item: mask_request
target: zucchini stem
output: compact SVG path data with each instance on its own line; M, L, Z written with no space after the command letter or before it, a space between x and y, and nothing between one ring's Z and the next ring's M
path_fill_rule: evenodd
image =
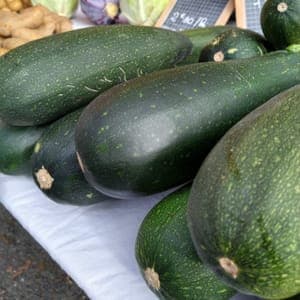
M237 265L230 259L226 257L223 257L219 259L219 263L222 269L227 273L234 279L236 279L238 277L239 269Z
M219 51L215 53L213 57L214 61L216 62L220 62L224 61L224 53L221 51Z
M42 168L38 170L39 171L35 173L35 175L37 179L37 181L41 189L47 190L51 189L52 185L53 185L54 179L50 174L47 169L43 168L45 167L43 165Z
M160 289L160 285L159 274L155 272L154 268L149 268L149 267L144 271L144 275L147 282L150 287L157 291Z
M287 3L283 2L279 3L277 6L277 10L281 13L285 12L286 10L287 12L288 7Z

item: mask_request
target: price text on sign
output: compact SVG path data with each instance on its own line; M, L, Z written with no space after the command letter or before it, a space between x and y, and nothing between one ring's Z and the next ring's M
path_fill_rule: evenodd
M170 19L170 21L176 24L176 23L181 22L183 26L184 25L186 24L192 27L192 28L201 27L206 27L208 20L208 18L203 16L197 17L189 15L188 15L185 13L180 13L179 11L175 11L172 15Z
M169 5L164 12L158 21L156 26L174 30L180 30L191 29L200 27L204 27L214 25L222 25L226 24L229 18L233 11L234 7L234 0L213 0L209 1L205 0L171 0Z

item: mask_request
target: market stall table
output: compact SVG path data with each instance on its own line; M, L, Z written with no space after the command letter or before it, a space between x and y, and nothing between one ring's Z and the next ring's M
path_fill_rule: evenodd
M139 271L134 255L134 246L139 226L147 213L164 195L158 195L144 199L106 201L87 207L80 207L58 204L48 199L36 186L30 176L12 176L0 175L0 201L17 220L64 270L65 270L92 300L155 300L155 296L146 285ZM80 12L73 21L75 29L91 25ZM236 295L235 300L249 300L255 298Z

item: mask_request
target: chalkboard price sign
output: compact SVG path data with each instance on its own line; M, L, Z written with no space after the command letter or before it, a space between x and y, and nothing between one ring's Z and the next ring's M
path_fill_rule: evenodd
M255 31L259 33L262 33L262 31L260 23L260 14L263 6L266 0L235 0L236 18L236 23L238 27L245 28Z
M225 25L230 17L234 9L234 0L171 0L169 5L161 16L156 24L156 26L178 31L195 28L216 25Z

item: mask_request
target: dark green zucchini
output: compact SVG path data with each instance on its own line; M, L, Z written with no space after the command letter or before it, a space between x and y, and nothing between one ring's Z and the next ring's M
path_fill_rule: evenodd
M195 175L204 157L220 137L236 122L246 114L279 92L300 82L300 53L291 53L281 51L269 53L260 57L237 60L231 60L218 63L210 62L189 65L150 74L117 86L102 94L86 107L81 116L76 129L76 147L81 159L85 176L92 185L101 191L115 197L125 198L151 194L165 190L191 180Z
M190 192L190 186L181 189L168 196L156 205L148 214L145 218L139 230L136 242L136 258L143 276L149 287L160 299L197 300L227 300L237 292L220 282L211 270L202 264L197 255L192 242L187 225L186 217L188 196Z
M50 125L37 142L32 157L32 173L35 181L40 190L48 197L55 202L77 205L87 205L96 203L108 199L108 197L91 188L84 178L77 159L75 149L75 143L74 138L75 126L83 109L79 109L63 117Z
M297 85L283 92L249 114L229 130L208 155L194 180L188 204L188 223L196 249L201 258L207 264L228 284L244 293L256 295L264 299L284 299L300 293L300 151L300 85Z
M0 172L10 175L21 175L29 173L31 168L30 163L30 159L36 142L40 137L45 127L19 127L11 126L6 124L0 120Z
M194 29L191 29L182 31L180 32L189 38L192 43L193 46L192 51L189 55L176 65L182 66L180 65L185 65L199 62L199 57L202 49L209 43L218 35L231 29L233 27L229 26L211 26L207 27L203 27Z
M9 124L22 126L48 123L88 103L103 91L119 83L152 71L172 67L190 53L192 45L188 38L176 32L152 27L116 25L117 26L96 26L72 31L37 40L26 44L11 51L0 60L0 117Z
M200 54L199 58L199 62L212 61L221 62L219 61L234 59L253 57L257 56L261 56L268 52L268 49L270 49L270 45L263 36L250 30L243 29L237 28L234 28L222 33L215 38L203 48Z
M261 26L264 34L268 41L273 44L276 49L284 49L289 46L293 44L300 44L300 0L269 0L264 3L261 13Z

